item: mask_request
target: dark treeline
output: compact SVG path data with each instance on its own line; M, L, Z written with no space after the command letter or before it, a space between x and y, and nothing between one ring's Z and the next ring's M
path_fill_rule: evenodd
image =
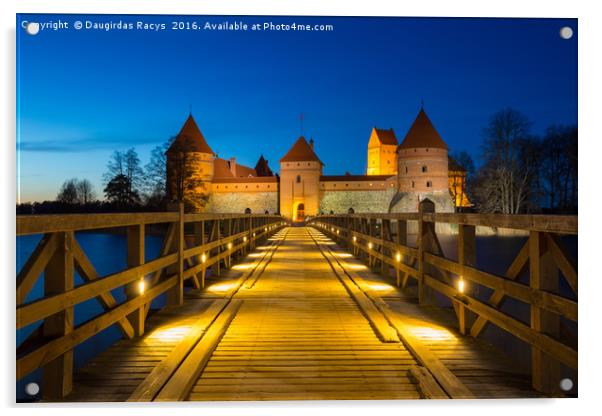
M478 169L467 151L455 152L450 156L467 172L463 188L474 206L466 211L488 213L519 214L523 213L576 214L578 206L578 172L577 165L578 131L577 126L554 125L549 127L542 137L531 134L531 122L523 113L508 107L494 114L482 131L482 145L480 151ZM169 203L166 199L166 151L173 142L172 138L152 150L149 163L142 167L137 152L132 148L125 151L114 151L107 165L107 170L103 176L103 192L105 199L100 202L90 180L73 178L63 182L55 200L17 205L17 214L86 213L117 212L167 211ZM175 176L177 196L184 193L185 186L197 185L194 181L184 181L189 163L184 159L173 168L180 174Z
M542 137L530 134L531 121L519 111L509 108L495 113L481 133L483 140L480 155L481 166L475 170L469 156L463 152L457 159L461 165L467 166L467 190L476 212L513 214L530 213L577 214L578 202L577 196L578 184L577 154L578 142L578 130L576 126L566 126L558 125L550 126Z

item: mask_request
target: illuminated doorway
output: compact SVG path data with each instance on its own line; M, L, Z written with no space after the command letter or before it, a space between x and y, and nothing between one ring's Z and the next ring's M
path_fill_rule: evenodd
M296 207L294 218L294 221L299 222L303 222L305 217L304 212L304 205L303 203L299 203Z

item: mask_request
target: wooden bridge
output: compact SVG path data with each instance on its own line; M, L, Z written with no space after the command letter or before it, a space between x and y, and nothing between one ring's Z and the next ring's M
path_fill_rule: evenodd
M577 233L577 217L436 214L427 200L416 214L329 215L312 218L305 227L291 227L279 216L186 214L182 212L153 214L106 214L17 217L17 235L42 234L41 241L17 275L17 329L36 327L17 348L17 381L41 368L43 400L58 401L124 401L486 398L576 395L576 388L563 393L558 385L563 376L576 380L577 270L560 237ZM527 238L503 276L476 268L476 227L480 226L525 230ZM80 232L125 230L127 269L101 277L78 242ZM76 370L73 366L74 347L114 325L120 329L123 338ZM482 338L489 322L530 348L530 367L521 366L517 357ZM457 226L457 259L445 258L435 229L439 223ZM95 298L105 311L75 326L74 306ZM159 257L148 261L145 252L145 232L164 236ZM527 321L502 307L506 298L513 298L529 308ZM28 293L43 272L44 296L28 300ZM166 307L151 309L152 301L166 293ZM415 245L408 242L413 227L417 232ZM84 282L75 286L75 271ZM565 280L572 293L561 290Z

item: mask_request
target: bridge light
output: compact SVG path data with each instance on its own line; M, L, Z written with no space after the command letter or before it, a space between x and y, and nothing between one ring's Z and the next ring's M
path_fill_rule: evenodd
M458 282L458 290L461 294L464 293L465 289L465 282L461 276Z
M138 286L138 290L140 295L143 295L145 291L146 286L144 278L143 278L139 281Z
M368 247L371 251L373 247L373 243L371 242L368 243Z
M253 233L252 236L255 237L256 235L256 233Z
M336 233L337 235L340 234L340 230L337 230Z
M230 250L232 247L232 243L228 243L227 248Z
M401 255L398 251L396 254L396 261L399 262L401 261Z
M201 256L201 262L204 263L206 262L207 257L205 253L204 252Z
M357 241L357 237L355 236L353 236L353 242L355 243Z
M245 235L243 238L244 243L245 242L247 241L247 237Z
M264 229L264 232L267 232L268 230L266 226Z

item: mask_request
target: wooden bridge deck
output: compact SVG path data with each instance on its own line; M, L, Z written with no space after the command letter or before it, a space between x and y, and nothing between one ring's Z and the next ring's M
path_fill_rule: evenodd
M272 238L270 244L257 249L221 277L208 279L208 287L202 291L188 291L184 306L167 308L148 319L145 335L136 339L120 341L76 372L74 390L66 401L195 400L407 399L424 397L463 398L535 397L528 375L519 373L509 359L482 340L461 336L441 311L417 306L415 302L313 228L292 227L282 230Z

